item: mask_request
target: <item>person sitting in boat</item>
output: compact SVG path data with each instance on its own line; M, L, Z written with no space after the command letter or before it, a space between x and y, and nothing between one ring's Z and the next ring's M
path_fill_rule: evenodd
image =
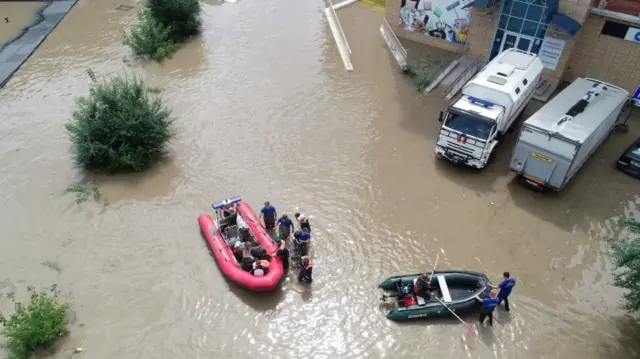
M301 281L308 282L312 282L312 262L309 256L303 256L301 259L301 264L300 269L298 275L298 280Z
M255 261L253 257L245 257L240 261L240 265L243 270L249 272L253 269L253 266Z
M428 274L424 273L417 279L414 288L414 295L423 297L427 300L433 299L433 294L434 290L431 285Z
M253 271L252 271L255 276L259 276L266 275L268 272L270 264L270 261L261 259L254 262L253 267L254 265ZM262 274L257 274L257 273L261 273Z
M311 231L311 227L309 221L309 220L305 215L300 213L301 212L296 212L294 215L301 229L307 228L310 233Z
M252 247L252 243L248 241L246 242L244 242L242 252L241 258L248 258L246 257L253 258L252 251L251 252Z
M229 217L229 216L237 213L236 205L235 202L232 206L232 204L226 204L222 209L221 214L223 219Z
M237 225L237 217L238 215L236 210L235 207L228 207L227 211L225 216L225 211L223 208L222 213L222 219L220 222L220 229L222 233L225 233L226 228Z

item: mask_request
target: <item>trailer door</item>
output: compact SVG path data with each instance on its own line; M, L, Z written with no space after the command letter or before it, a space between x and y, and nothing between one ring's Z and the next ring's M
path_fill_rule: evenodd
M526 181L533 185L550 187L556 190L560 190L563 186L573 159L577 151L577 146L573 144L551 136L549 134L530 128L524 127L521 133L515 148L512 166L518 169L515 171L522 175Z

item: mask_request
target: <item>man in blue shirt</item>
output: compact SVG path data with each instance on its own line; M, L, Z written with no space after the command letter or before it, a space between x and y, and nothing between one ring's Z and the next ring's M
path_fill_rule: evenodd
M311 234L307 228L301 228L303 229L296 230L294 234L294 237L297 241L298 251L300 255L300 256L304 256L308 255L309 249L308 251L308 246L311 239Z
M510 295L514 286L515 286L516 282L514 278L510 278L510 272L503 272L503 279L500 284L496 287L494 286L495 290L499 288L499 292L497 296L499 300L499 304L504 300L506 311L510 311L508 298Z
M271 229L275 227L277 216L276 208L270 204L269 200L264 203L264 207L261 210L260 218L262 218L266 229Z
M491 291L488 298L483 299L477 296L476 299L482 303L482 309L479 318L480 323L483 324L486 318L489 317L489 323L492 327L493 323L493 312L500 301L500 299L496 298L496 293L493 291Z

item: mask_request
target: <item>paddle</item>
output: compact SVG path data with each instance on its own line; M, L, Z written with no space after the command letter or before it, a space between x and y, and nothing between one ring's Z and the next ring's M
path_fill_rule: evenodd
M469 332L473 334L475 333L473 327L462 319L451 309L441 300L436 296L434 296L440 303L460 321L462 322L465 327ZM439 254L438 253L429 281L430 283L435 271L437 263L439 258ZM441 251L444 256L446 256L445 252L441 247Z
M438 298L436 296L436 299L460 321L470 333L475 334L475 332L472 325L471 325L467 323L461 318L451 309L442 301Z

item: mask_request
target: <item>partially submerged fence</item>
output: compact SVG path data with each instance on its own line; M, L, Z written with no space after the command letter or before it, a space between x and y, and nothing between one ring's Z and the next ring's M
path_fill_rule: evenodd
M324 10L326 16L334 37L337 47L345 67L346 71L353 71L353 65L351 61L351 50L336 13L333 5L330 0L327 1L327 6Z
M407 61L407 51L402 45L397 37L386 20L385 18L384 21L380 28L382 36L390 51L396 60L402 71L407 71L409 67Z

